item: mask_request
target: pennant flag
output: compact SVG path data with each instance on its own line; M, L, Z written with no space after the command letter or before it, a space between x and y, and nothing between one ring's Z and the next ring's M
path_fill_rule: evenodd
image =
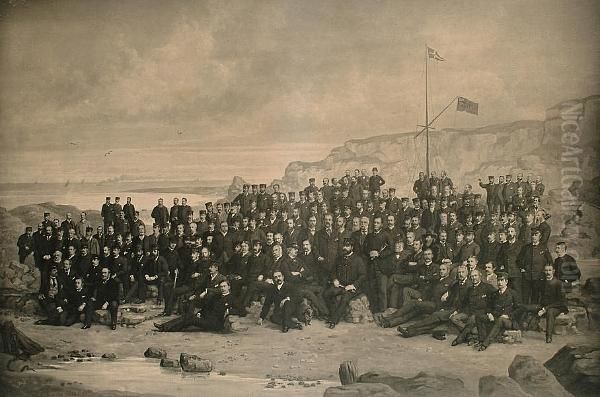
M473 114L478 115L478 103L473 102L463 97L458 97L457 107L456 111L465 111L465 112Z
M427 47L428 57L435 60L440 61L444 61L446 60L442 57L440 55L436 50L429 47Z

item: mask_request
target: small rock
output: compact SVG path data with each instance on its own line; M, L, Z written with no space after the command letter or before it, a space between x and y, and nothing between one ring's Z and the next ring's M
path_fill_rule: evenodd
M144 353L144 357L151 358L162 359L167 358L167 354L166 350L163 349L158 347L152 346L147 348L147 349Z
M171 368L178 368L180 365L179 361L175 359L162 358L160 362L160 367Z
M83 359L79 358L75 361L78 362L83 362Z
M107 359L116 359L117 357L115 353L104 353L102 356L102 358Z
M219 371L218 375L223 376L227 375L226 374L226 372L224 371Z
M211 360L201 358L195 355L185 353L181 353L180 358L180 364L183 370L187 372L211 372L213 368L213 364Z

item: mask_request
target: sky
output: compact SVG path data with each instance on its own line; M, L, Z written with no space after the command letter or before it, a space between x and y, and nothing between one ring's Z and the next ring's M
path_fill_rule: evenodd
M426 44L438 51L447 61L430 63L430 111L435 114L458 94L479 103L480 115L476 116L449 111L439 121L439 127L469 128L524 119L543 119L545 109L567 99L600 93L600 5L594 1L370 1L138 1L39 1L11 0L0 7L0 156L5 156L0 173L0 182L61 179L59 174L86 159L103 167L109 151L162 149L174 154L167 163L148 154L140 160L152 170L178 163L177 148L237 148L301 144L296 154L286 150L274 163L279 167L283 160L318 160L346 140L414 130L424 119L424 65ZM38 163L60 164L38 175Z

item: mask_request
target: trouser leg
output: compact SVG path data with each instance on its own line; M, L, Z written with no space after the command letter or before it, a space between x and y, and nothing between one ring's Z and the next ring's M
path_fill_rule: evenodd
M381 273L377 273L377 289L379 308L378 306L378 311L382 312L388 308L388 294L389 280L389 276Z
M560 309L552 308L548 308L545 314L546 318L546 336L552 336L554 332L555 327L556 317L561 313Z

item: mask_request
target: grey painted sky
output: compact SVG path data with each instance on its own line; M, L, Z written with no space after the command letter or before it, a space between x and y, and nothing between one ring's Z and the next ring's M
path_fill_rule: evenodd
M545 109L562 100L599 93L600 6L594 1L302 1L17 1L15 7L3 7L0 22L0 125L2 152L34 153L41 148L64 155L74 141L80 151L143 147L181 140L181 145L261 144L295 142L336 145L352 138L414 130L417 122L423 122L423 61L426 42L448 60L432 67L433 112L454 96L461 95L480 103L480 117L450 112L439 124L448 127L471 127L523 119L543 119Z

